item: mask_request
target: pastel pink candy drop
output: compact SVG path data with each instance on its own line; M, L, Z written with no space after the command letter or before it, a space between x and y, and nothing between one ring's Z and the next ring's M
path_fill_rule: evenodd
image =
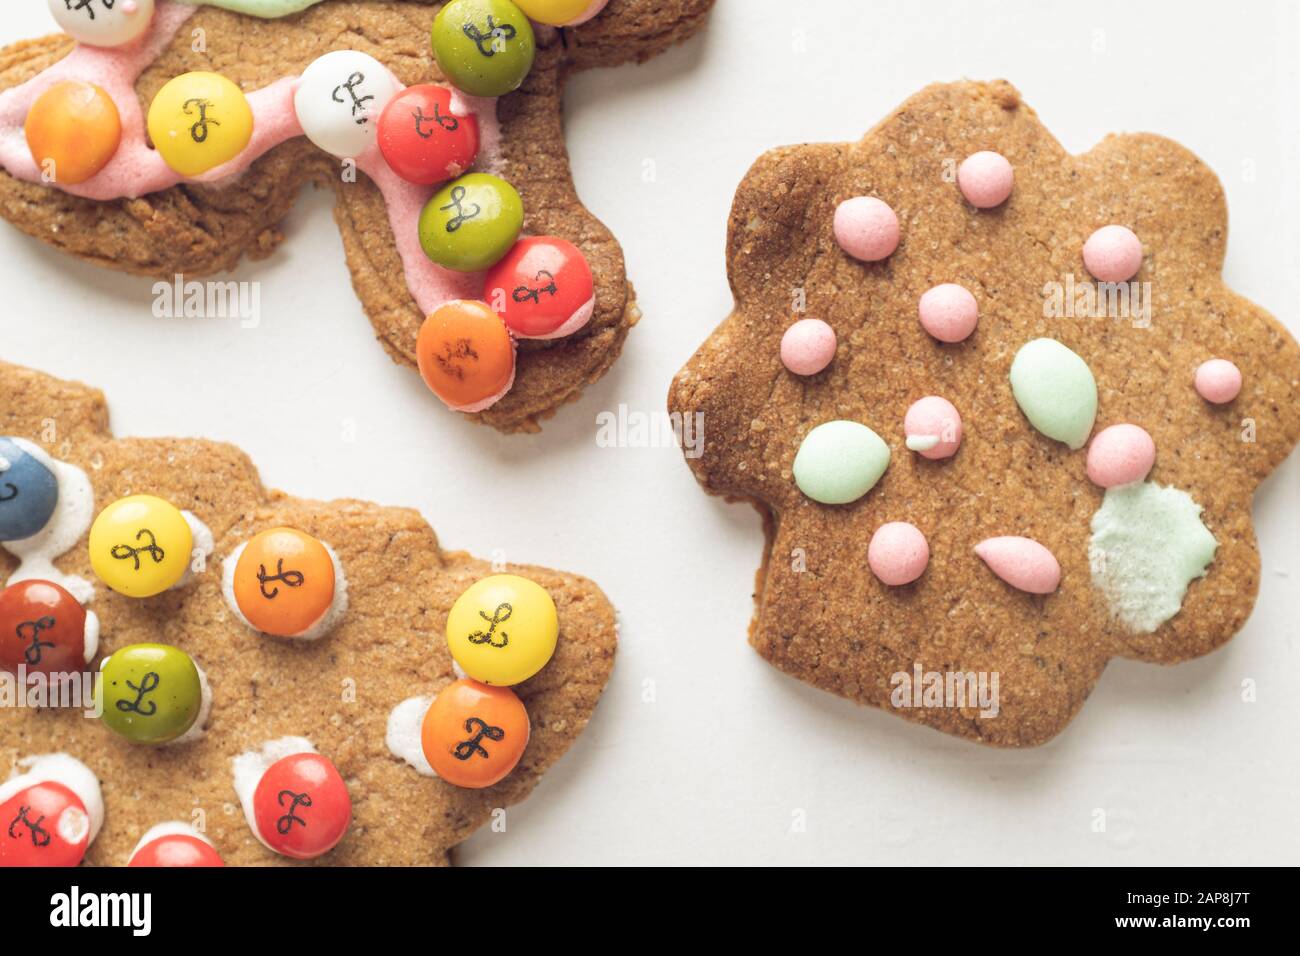
M945 283L933 287L923 294L918 303L918 313L920 324L925 331L939 341L952 344L963 341L975 330L978 320L978 304L973 294L963 287L953 283Z
M833 232L838 243L847 254L862 261L875 262L886 258L893 253L899 244L900 228L896 215L890 206L881 200L873 197L859 196L841 202L835 212L833 220Z
M1197 368L1195 375L1195 388L1199 395L1205 400L1215 404L1225 404L1234 400L1240 392L1243 381L1242 373L1238 367L1230 361L1216 358L1205 362Z
M986 539L975 546L975 552L999 578L1014 587L1032 594L1049 594L1057 590L1061 577L1061 568L1055 557L1046 547L1031 539L1017 536L1004 536Z
M891 586L901 586L917 580L924 572L928 564L930 553L926 537L916 526L905 522L891 522L883 525L875 532L868 546L868 563L871 570L882 583Z
M1135 234L1125 226L1111 224L1098 229L1085 242L1082 253L1085 266L1094 277L1103 282L1126 282L1139 272L1143 258L1141 242Z
M1094 436L1088 448L1086 467L1089 479L1102 488L1110 488L1144 480L1152 469L1156 455L1156 449L1153 439L1145 429L1133 424L1118 424L1107 427Z
M922 457L933 460L948 458L955 454L961 444L963 433L962 419L957 409L947 400L939 396L927 396L913 403L906 412L904 422L905 436L909 438L931 436L938 438L938 443L928 450L917 451Z
M1001 154L991 151L981 151L973 154L963 161L957 169L957 182L963 195L970 204L980 209L993 208L1005 202L1011 194L1014 180L1014 171L1009 161Z
M806 318L793 323L783 335L780 348L781 360L788 370L795 374L807 376L817 374L826 368L834 357L837 344L836 334L830 324L818 319Z

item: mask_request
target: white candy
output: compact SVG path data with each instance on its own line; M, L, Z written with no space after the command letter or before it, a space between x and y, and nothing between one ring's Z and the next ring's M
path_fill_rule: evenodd
M115 47L127 44L137 39L147 31L155 13L155 0L47 0L50 11L61 28L79 42L90 45L105 47Z
M295 109L304 133L315 145L339 158L355 158L375 143L378 117L391 98L399 91L398 85L386 68L371 56L357 51L345 50L328 53L311 63L303 73L295 95Z

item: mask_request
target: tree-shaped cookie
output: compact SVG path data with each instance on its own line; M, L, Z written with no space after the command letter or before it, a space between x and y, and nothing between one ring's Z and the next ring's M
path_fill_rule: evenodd
M381 342L395 362L418 368L442 402L506 432L528 431L610 368L639 315L616 239L578 200L570 173L560 114L564 80L577 70L648 58L700 30L713 1L589 0L456 0L447 4L353 0L136 0L114 4L53 2L50 7L69 34L16 44L0 54L0 214L31 235L96 264L158 279L174 313L187 315L196 279L229 270L244 256L268 256L283 239L278 227L304 184L331 186L353 284Z
M538 567L495 567L461 552L445 552L419 513L357 501L311 502L264 490L250 461L234 447L197 439L114 439L101 392L0 363L0 581L0 690L37 706L5 706L0 728L0 809L14 811L0 825L0 865L43 853L42 837L19 819L38 820L38 806L89 817L93 825L62 829L89 843L88 862L115 866L179 852L197 864L214 852L232 866L311 858L338 865L443 864L451 849L496 813L524 798L587 724L610 673L616 642L614 611L600 590L586 579ZM50 778L99 781L103 801L47 787ZM41 698L56 671L76 698ZM53 839L48 847L78 858L77 849ZM56 771L68 761L89 769L69 775ZM93 682L100 716L84 698Z
M1112 656L1172 664L1219 648L1244 624L1258 590L1260 561L1251 524L1252 493L1300 439L1300 348L1274 318L1228 289L1220 278L1228 230L1223 191L1214 174L1181 146L1152 134L1112 136L1081 157L1067 154L1007 83L934 85L915 95L857 143L778 148L759 159L740 186L730 217L727 256L736 308L677 376L668 399L672 412L702 416L706 447L690 466L710 493L752 501L764 512L768 534L750 640L778 668L824 689L960 736L998 745L1031 745L1050 739L1076 714Z

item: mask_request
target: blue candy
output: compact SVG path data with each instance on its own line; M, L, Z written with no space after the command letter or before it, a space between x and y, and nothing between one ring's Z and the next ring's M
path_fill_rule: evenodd
M53 516L58 500L58 481L52 471L9 438L0 437L0 541L13 541L30 537L43 529Z

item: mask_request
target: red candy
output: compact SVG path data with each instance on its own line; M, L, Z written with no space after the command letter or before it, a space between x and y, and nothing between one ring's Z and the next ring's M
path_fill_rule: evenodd
M463 116L451 113L451 90L432 84L411 86L392 98L380 115L377 132L378 145L387 163L400 177L415 184L430 185L460 176L472 166L479 150L479 131L476 117L472 114Z
M25 788L0 805L0 867L73 867L80 864L88 847L91 824L84 802L69 788L60 783L42 782Z
M0 667L14 672L21 663L29 671L47 673L67 673L81 671L85 665L85 637L87 614L75 597L55 583L39 580L28 580L13 585L0 592Z
M332 762L320 754L300 753L281 759L268 768L257 785L253 800L257 828L263 841L273 850L294 859L312 859L329 851L343 838L351 819L351 802L345 783Z
M211 845L198 837L181 833L175 833L158 837L137 850L128 863L128 867L179 868L225 867L224 861Z
M483 297L517 337L546 339L570 334L589 322L594 306L594 285L591 270L582 252L571 243L558 237L539 236L521 239L501 261L488 272Z

